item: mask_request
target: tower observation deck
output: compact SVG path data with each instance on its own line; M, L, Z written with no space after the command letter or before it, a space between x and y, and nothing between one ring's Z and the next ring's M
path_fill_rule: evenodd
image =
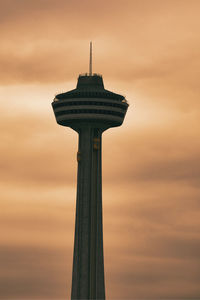
M71 299L105 299L104 269L103 248L102 211L102 165L101 161L102 137L102 133L110 127L120 126L123 122L128 106L126 99L122 96L104 89L102 76L90 73L79 76L76 89L57 95L52 104L57 123L63 126L72 127L79 135L79 141L77 157L78 164L77 187L76 215L73 265L72 284Z

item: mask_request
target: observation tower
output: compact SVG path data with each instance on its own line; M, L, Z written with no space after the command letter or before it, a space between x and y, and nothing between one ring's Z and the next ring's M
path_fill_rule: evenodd
M90 70L89 74L79 75L76 89L57 95L53 100L52 105L57 123L60 125L69 127L76 131L79 136L79 140L77 156L78 165L77 186L76 212L75 231L72 283L71 299L105 299L104 269L103 246L102 209L102 164L101 160L102 138L102 133L109 128L122 125L128 106L126 99L122 96L105 89L102 76L97 74L92 74L92 45L90 42Z

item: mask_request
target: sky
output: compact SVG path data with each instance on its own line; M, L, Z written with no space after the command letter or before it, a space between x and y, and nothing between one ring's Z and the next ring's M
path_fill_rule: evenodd
M130 104L124 123L121 127L110 129L103 134L103 210L105 274L107 299L155 300L200 299L200 151L199 129L200 125L199 77L200 63L200 0L195 0L92 0L0 0L0 92L1 110L0 127L1 131L0 152L1 179L0 242L0 299L21 300L62 300L70 298L75 214L77 164L76 159L78 136L73 130L56 125L51 103L56 94L75 88L78 75L88 71L89 57L89 41L93 41L93 71L102 74L106 89L124 95Z

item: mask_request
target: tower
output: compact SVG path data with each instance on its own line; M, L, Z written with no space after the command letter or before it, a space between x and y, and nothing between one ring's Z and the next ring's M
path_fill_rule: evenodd
M104 88L102 76L92 73L92 44L90 44L90 70L89 74L79 75L76 89L57 95L52 104L57 123L60 125L70 127L78 133L79 137L79 142L77 156L78 165L77 186L76 215L73 266L71 299L105 299L104 269L103 248L102 211L102 165L101 160L102 138L102 133L106 130L112 127L120 126L123 122L128 106L126 99L120 95L109 91Z

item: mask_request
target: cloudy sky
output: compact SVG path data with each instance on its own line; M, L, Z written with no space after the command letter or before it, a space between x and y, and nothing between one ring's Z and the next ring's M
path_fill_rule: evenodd
M76 168L77 134L70 129L58 126L55 121L51 103L56 93L64 92L75 87L78 75L88 71L89 41L93 40L94 56L94 71L103 75L105 88L125 95L130 106L123 126L105 132L103 139L103 190L105 270L107 299L174 299L200 299L200 141L199 135L200 123L199 79L200 61L200 0L195 0L10 0L0 0L0 29L1 45L0 50L1 148L0 163L1 167L0 254L0 299L21 300L62 300L70 298L76 196Z

